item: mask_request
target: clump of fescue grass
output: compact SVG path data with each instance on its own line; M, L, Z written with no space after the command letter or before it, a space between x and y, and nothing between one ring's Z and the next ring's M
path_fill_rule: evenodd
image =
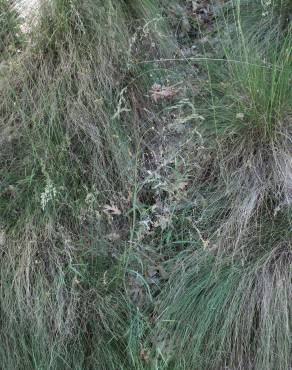
M8 243L2 257L2 262L8 265L0 270L3 283L1 289L1 363L6 369L35 368L69 369L98 368L105 369L128 368L126 350L126 342L124 335L127 329L128 317L127 306L121 289L116 286L118 280L112 259L107 256L96 256L103 247L101 243L93 247L93 242L86 247L85 242L80 246L66 234L66 230L47 227L42 234L36 235L32 225L23 238L14 243Z
M245 231L249 232L250 219L268 204L272 212L276 213L279 209L291 206L291 164L289 159L291 151L291 120L292 114L290 102L292 97L289 86L291 81L291 28L283 35L282 31L278 31L277 43L273 42L269 45L262 48L262 38L254 35L251 30L243 33L245 23L240 17L236 24L240 30L236 36L231 32L231 37L222 44L226 57L225 65L216 69L212 61L207 66L210 79L210 89L212 100L211 115L202 126L202 131L206 130L204 136L215 143L216 156L212 165L217 177L216 181L225 185L225 194L229 200L226 210L227 217L220 230L222 236L225 230L230 236L235 231L237 242ZM229 240L225 235L222 239Z
M245 19L238 20L235 12L234 23L226 22L222 39L218 47L219 53L224 53L224 58L202 58L206 77L200 81L200 93L194 98L193 105L203 120L197 120L194 140L198 142L191 160L198 164L189 173L195 185L190 196L196 199L197 205L201 203L200 198L205 198L206 207L193 213L198 219L197 226L202 228L210 235L214 235L214 224L218 227L217 233L224 244L224 250L228 245L233 249L250 226L249 220L268 204L272 212L277 213L279 209L291 207L291 163L291 104L291 28L284 33L278 30L277 44L273 43L263 46L263 40L260 36L256 37L252 30L243 32L246 26ZM218 26L222 28L222 21Z
M167 298L162 300L161 315L159 319L159 329L169 343L169 354L166 350L163 356L172 358L169 368L185 369L189 368L212 369L230 368L239 369L254 369L263 368L288 369L291 363L291 268L291 235L287 234L287 224L291 226L290 220L282 216L271 226L271 220L266 220L253 229L254 236L247 237L246 244L254 252L246 255L246 259L226 253L219 260L216 247L187 252L178 255L173 266L174 273L169 282ZM171 332L171 336L167 339L167 333Z

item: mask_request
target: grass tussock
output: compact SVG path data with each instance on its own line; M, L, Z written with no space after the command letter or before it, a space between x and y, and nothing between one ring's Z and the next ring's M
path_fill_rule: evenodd
M6 7L1 20L3 59L0 72L0 180L0 246L1 250L0 323L0 364L5 369L263 369L288 370L292 365L291 350L291 215L292 193L291 130L292 126L291 95L291 7L289 1L243 1L183 3L145 0L120 1L66 0L44 1L24 37L20 34L21 22L8 1L0 0L0 7ZM19 54L10 48L19 42Z

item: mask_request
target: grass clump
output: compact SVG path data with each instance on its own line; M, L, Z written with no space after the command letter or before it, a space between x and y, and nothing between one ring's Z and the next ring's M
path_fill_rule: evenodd
M234 368L238 369L245 368L250 369L265 368L288 369L291 362L291 317L290 292L291 234L289 230L291 223L289 215L281 215L275 220L266 218L256 225L243 242L246 244L245 257L240 254L218 253L218 248L214 246L206 249L189 250L179 254L172 264L173 274L168 282L167 297L161 298L161 316L159 316L159 331L165 338L166 347L162 348L165 359L170 358L169 368L185 369L190 367L208 369Z

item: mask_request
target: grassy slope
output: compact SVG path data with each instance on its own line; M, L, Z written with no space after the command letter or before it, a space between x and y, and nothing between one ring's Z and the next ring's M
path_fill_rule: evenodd
M1 189L1 303L0 363L4 369L144 369L223 369L288 369L291 364L291 100L291 28L288 21L289 3L273 2L264 9L260 2L229 2L214 21L215 31L207 42L202 42L195 60L183 57L171 62L175 45L155 1L77 1L55 0L43 6L40 18L19 55L15 55L15 34L19 32L15 17L6 11L5 25L0 30L5 35L5 58L0 71ZM182 8L165 4L180 41L184 34L206 32L205 26L196 19L188 20ZM156 104L147 97L152 85L157 82L174 86L175 95L171 100L159 99Z

